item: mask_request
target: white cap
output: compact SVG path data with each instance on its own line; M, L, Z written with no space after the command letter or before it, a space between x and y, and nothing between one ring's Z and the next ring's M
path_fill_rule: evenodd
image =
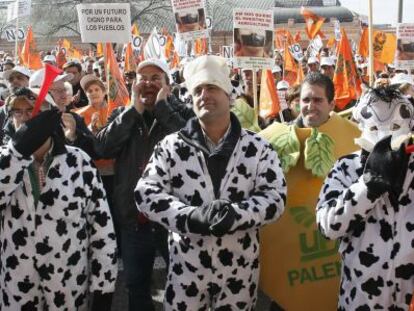
M274 65L274 67L272 69L272 73L282 72L282 70L280 66L276 65Z
M3 78L6 80L8 80L11 74L12 74L16 72L24 75L28 77L29 78L31 77L31 73L30 70L25 67L21 66L16 66L10 70L5 71L3 75Z
M307 64L312 64L319 63L319 61L317 57L312 56L308 58Z
M278 82L277 85L277 90L287 90L290 86L288 82L284 80L282 80Z
M159 59L153 58L145 60L141 62L140 62L136 70L137 73L139 73L139 71L145 67L149 66L153 66L157 67L163 71L170 79L171 82L171 78L168 65L167 64L167 63Z
M47 55L43 58L43 62L51 62L56 63L56 57L53 55Z
M229 95L232 93L233 87L229 76L230 74L230 70L226 63L226 59L220 56L212 55L203 55L195 59L187 64L184 68L183 75L185 79L186 85L188 89L190 94L192 94L194 89L198 86L204 84L209 84L214 85L222 89Z
M29 88L39 88L42 86L45 74L45 70L43 67L42 69L35 71L31 77L30 76L29 84ZM63 82L72 80L74 76L72 73L66 73L59 75L55 78L53 82L63 81L61 82Z
M409 75L404 73L397 73L391 80L391 85L395 85L408 83L409 84L414 86L414 82L412 76Z
M320 65L321 67L324 66L335 66L334 60L330 57L323 57L322 56Z

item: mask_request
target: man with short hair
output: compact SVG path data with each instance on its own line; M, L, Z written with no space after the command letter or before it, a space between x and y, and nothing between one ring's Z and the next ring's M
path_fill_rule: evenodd
M84 106L88 105L88 99L83 89L81 88L80 81L83 75L82 66L79 62L73 61L71 61L64 64L62 69L63 69L65 73L69 73L73 75L73 78L69 81L72 85L73 87L73 91L74 97L73 95L72 105L76 108L84 107Z
M330 57L323 57L321 58L320 71L321 73L327 76L332 80L335 72L335 64L332 58Z
M29 71L26 67L20 66L16 66L12 69L4 72L3 75L3 79L7 81L9 86L9 90L12 91L15 89L23 87L27 87L29 83L29 79L31 75L30 70Z
M126 286L129 292L129 310L153 311L154 307L151 295L151 280L156 249L159 251L168 265L167 231L159 226L151 222L136 210L133 194L134 189L156 144L168 134L175 132L184 126L187 120L194 116L193 112L170 93L170 81L168 65L159 59L149 59L140 63L137 69L137 78L132 88L132 106L116 108L109 118L107 125L98 132L97 137L102 144L104 157L115 159L115 172L113 197L115 221L119 226L121 233L121 251L126 279Z
M284 178L277 155L268 143L252 132L243 130L238 120L230 111L232 86L229 76L229 69L224 58L212 55L197 57L185 67L184 72L187 87L193 99L196 118L191 119L183 129L167 137L158 144L146 169L135 190L135 195L138 208L150 219L166 227L170 232L170 266L164 302L164 310L254 310L257 297L259 270L259 248L258 231L260 227L277 219L284 210L286 190Z
M323 246L310 249L309 243L319 243L322 239L314 225L315 213L315 205L323 182L337 158L358 149L354 142L354 138L358 137L360 133L356 125L334 113L334 86L332 80L319 72L311 72L305 78L302 84L299 97L300 115L292 124L288 125L275 122L259 134L267 139L278 153L286 178L289 191L286 206L288 217L284 217L275 225L271 225L261 232L261 240L264 251L261 255L262 263L261 289L273 300L272 311L289 310L313 310L326 311L335 309L337 301L337 294L336 290L339 285L339 275L332 273L329 279L324 278L316 279L306 284L306 289L300 280L301 276L296 277L292 271L297 271L298 267L306 267L302 260L314 256L311 263L316 266L333 265L340 262L335 252L327 252L327 250L336 248L335 243L323 240ZM315 298L310 300L295 299L305 294ZM321 288L324 292L323 298L319 299ZM282 252L285 256L279 256ZM324 253L319 257L315 256Z
M307 65L308 70L307 71L308 73L313 72L318 72L319 70L319 61L317 57L312 56L308 58Z

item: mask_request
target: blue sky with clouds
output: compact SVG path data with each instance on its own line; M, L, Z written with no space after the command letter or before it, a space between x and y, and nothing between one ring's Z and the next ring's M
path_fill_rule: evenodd
M398 16L398 0L372 0L373 4L373 13L374 17L373 20L374 24L396 24ZM351 10L364 15L368 15L368 0L340 0L343 6L344 6ZM403 22L410 23L414 23L414 0L403 0Z

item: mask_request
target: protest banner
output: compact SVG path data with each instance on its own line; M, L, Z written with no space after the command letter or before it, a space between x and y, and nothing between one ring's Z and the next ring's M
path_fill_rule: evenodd
M401 23L397 25L397 48L395 58L395 64L397 68L414 69L414 23Z
M87 43L109 42L114 43L126 43L131 41L131 28L130 7L130 3L100 3L98 4L80 4L76 6L77 10L82 42Z
M7 6L7 22L9 22L15 20L16 18L20 18L26 16L30 16L31 12L31 0L21 0L11 3Z
M233 10L233 17L234 29L233 34L234 46L234 63L235 67L241 68L270 69L274 66L273 51L273 11L250 9L242 9L238 8Z
M306 52L308 57L317 57L321 48L323 47L323 43L321 38L318 34L310 43Z
M209 36L207 27L205 9L203 0L171 0L174 15L177 29L177 31L182 40L189 41L204 37L204 38Z
M222 46L222 56L225 58L229 59L233 58L233 47L231 46Z
M300 44L299 43L295 43L295 44L289 46L289 49L292 55L297 61L301 61L302 60L304 56L302 48Z
M16 33L16 30L14 26L10 27L5 28L2 34L2 38L6 39L9 42L13 42L16 40L21 41L25 40L26 34L24 28L18 28Z

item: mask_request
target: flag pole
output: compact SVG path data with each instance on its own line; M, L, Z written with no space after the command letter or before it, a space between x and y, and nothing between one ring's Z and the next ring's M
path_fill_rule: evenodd
M368 0L369 10L368 21L369 25L369 69L368 67L369 71L368 70L369 76L369 85L372 87L374 84L374 61L373 40L373 7L372 0Z
M19 0L16 0L16 6L17 16L16 21L15 38L15 63L17 64L19 59L18 54L18 37L19 19Z
M253 77L253 100L254 106L255 118L258 119L259 113L259 106L257 96L257 73L256 68L253 67L252 71Z

